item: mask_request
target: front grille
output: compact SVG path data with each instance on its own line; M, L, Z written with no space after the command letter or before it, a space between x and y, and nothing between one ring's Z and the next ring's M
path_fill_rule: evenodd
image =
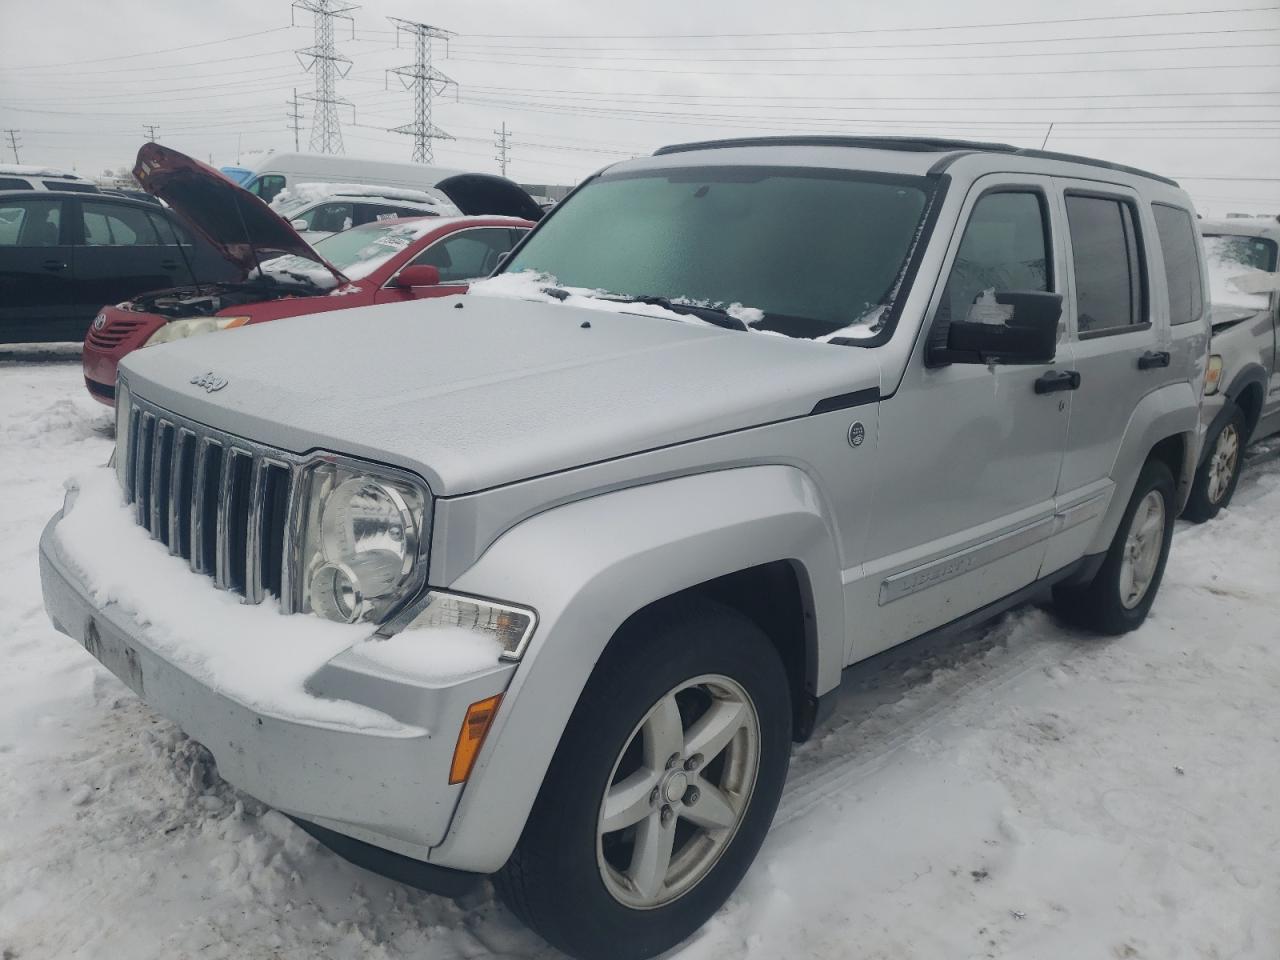
M124 481L127 499L134 507L137 522L174 554L187 560L192 570L212 577L217 587L239 593L248 603L260 603L269 595L280 598L283 612L294 611L296 552L300 538L294 526L300 514L301 469L287 455L188 420L133 397L127 436L118 446L117 456L125 457Z
M119 345L138 328L148 321L148 317L142 316L137 318L115 318L113 322L99 330L91 326L87 338L90 344L97 347L109 349Z

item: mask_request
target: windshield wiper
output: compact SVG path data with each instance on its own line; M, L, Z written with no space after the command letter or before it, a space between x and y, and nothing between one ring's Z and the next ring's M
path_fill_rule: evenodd
M714 325L728 329L746 332L749 328L745 322L733 316L726 310L717 307L687 303L656 295L635 295L631 296L609 295L600 298L621 303L637 303L656 306L677 313L694 316Z

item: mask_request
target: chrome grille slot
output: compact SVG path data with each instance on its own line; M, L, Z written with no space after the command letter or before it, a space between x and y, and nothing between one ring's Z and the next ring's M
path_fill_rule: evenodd
M186 559L194 572L212 576L217 586L242 595L248 603L260 603L268 596L280 596L283 612L293 612L295 605L292 571L296 566L301 499L300 466L285 454L174 415L135 397L127 437L121 447L127 458L122 476L139 525L167 546L171 554Z

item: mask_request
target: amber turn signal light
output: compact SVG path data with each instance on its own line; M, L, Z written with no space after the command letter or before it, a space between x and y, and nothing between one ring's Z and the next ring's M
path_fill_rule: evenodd
M450 785L465 782L470 776L477 756L498 709L503 695L499 694L471 704L468 708L460 730L452 761L449 780Z

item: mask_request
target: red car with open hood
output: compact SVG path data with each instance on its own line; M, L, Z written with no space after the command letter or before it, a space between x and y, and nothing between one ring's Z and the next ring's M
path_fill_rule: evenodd
M104 306L93 322L84 343L83 368L87 389L98 400L113 405L117 364L130 351L186 337L310 313L464 293L470 280L487 276L541 215L537 204L514 182L486 174L463 174L437 185L464 213L485 215L392 219L366 224L318 241L314 248L266 204L204 164L153 142L140 148L134 174L145 190L163 201L239 270L239 280L203 284L194 274L189 285L149 293L115 306Z

